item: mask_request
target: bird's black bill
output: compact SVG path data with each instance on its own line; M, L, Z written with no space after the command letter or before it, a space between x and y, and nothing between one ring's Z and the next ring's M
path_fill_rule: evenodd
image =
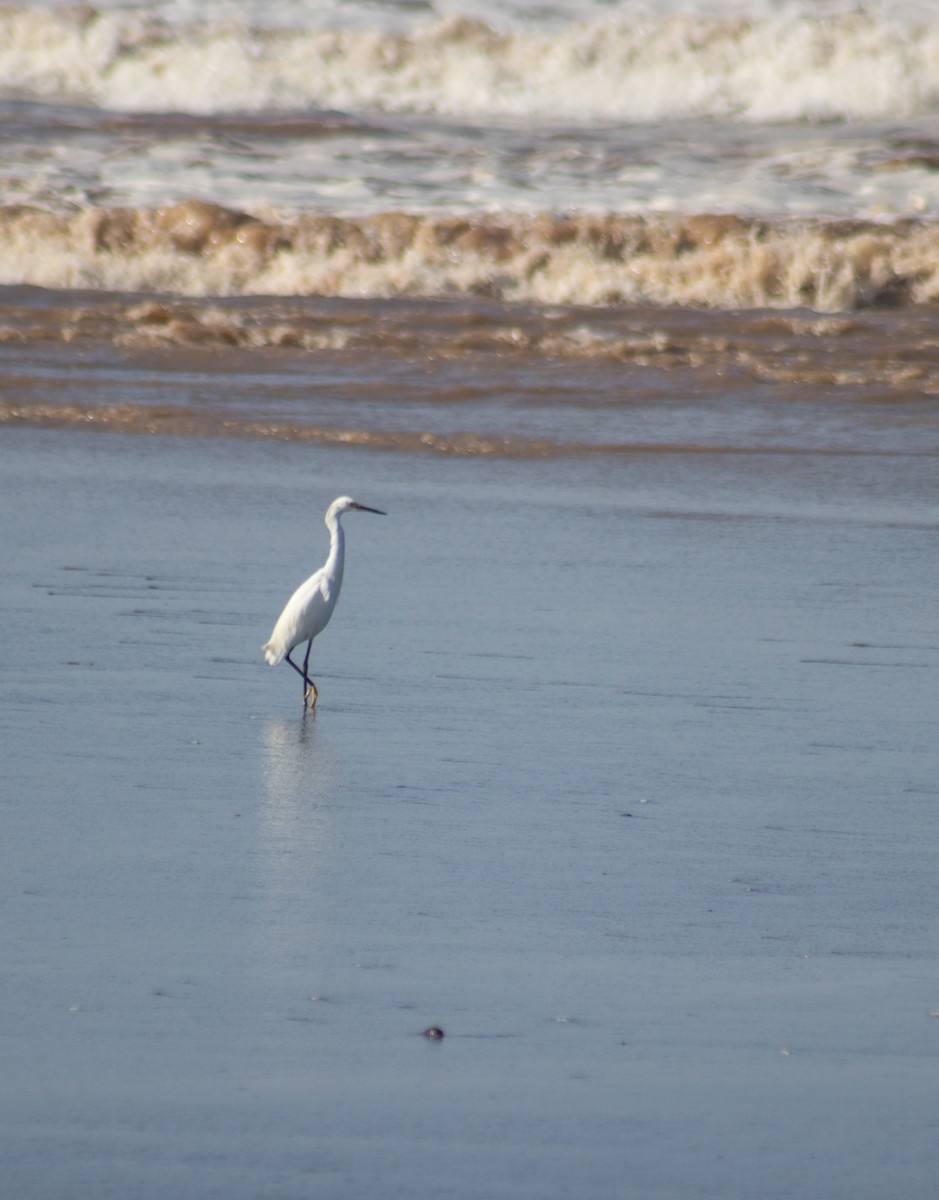
M386 512L357 503L353 505L356 510L370 512L379 515L387 515Z

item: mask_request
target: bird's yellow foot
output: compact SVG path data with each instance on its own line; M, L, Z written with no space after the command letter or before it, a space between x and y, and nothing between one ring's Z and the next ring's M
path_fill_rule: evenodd
M315 707L318 696L318 691L315 685L311 683L307 689L304 696L304 701L305 705L311 708Z

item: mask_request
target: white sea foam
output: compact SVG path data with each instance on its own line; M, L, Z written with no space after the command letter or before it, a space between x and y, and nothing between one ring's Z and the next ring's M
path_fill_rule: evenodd
M260 213L338 213L355 217L395 209L429 213L558 212L691 214L697 212L891 219L907 215L939 214L939 144L927 120L898 129L886 121L879 128L808 125L681 124L553 130L547 136L525 128L488 129L483 136L440 119L384 122L384 128L321 131L315 118L284 134L266 119L244 118L233 127L223 119L106 118L79 121L44 109L7 124L0 187L6 203L32 204L67 213L90 204L157 207L195 196Z
M178 5L161 10L3 8L0 12L0 90L8 95L68 98L121 111L180 111L199 112L293 110L313 107L351 111L421 112L477 119L516 118L641 121L717 116L754 121L830 118L913 117L939 108L939 19L923 20L917 8L851 10L837 4L808 11L800 4L762 4L748 14L738 4L652 14L646 6L619 8L615 17L598 18L599 5L563 5L552 20L521 20L521 6L501 19L436 12L433 20L365 24L363 8L341 26L328 8L315 21L309 8L289 26L269 20L259 26L257 6L225 7L195 20Z

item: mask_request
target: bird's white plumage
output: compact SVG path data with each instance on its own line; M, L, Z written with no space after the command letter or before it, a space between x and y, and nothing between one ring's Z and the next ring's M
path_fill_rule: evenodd
M272 666L278 665L289 651L301 643L314 639L324 629L332 614L341 585L341 570L337 578L328 579L325 568L321 568L295 590L276 623L270 638L263 648L266 660Z
M325 522L330 534L330 549L326 563L299 586L288 601L276 623L269 640L262 648L267 662L274 667L286 658L303 677L315 701L316 689L305 673L309 656L309 646L303 672L288 656L293 648L305 642L310 643L327 625L335 607L342 583L344 564L344 532L339 520L344 512L354 510L385 514L358 503L346 495L335 500L326 511Z

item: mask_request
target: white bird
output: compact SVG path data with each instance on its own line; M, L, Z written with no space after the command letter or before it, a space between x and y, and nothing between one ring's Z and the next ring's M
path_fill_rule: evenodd
M307 673L313 639L325 628L334 610L342 583L344 563L344 534L339 517L351 510L387 515L381 510L367 507L344 495L332 502L325 515L325 523L330 534L330 549L326 563L295 590L277 621L268 642L262 647L267 662L274 667L285 659L300 674L305 685L304 706L315 707L318 691ZM302 670L290 657L290 651L306 640L307 648Z

